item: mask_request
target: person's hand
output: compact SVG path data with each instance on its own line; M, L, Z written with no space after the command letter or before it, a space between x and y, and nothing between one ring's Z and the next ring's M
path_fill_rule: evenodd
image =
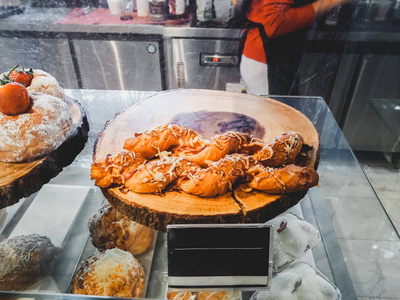
M318 0L313 3L312 4L313 7L315 11L319 16L328 12L333 8L337 6L343 5L351 2L353 0Z

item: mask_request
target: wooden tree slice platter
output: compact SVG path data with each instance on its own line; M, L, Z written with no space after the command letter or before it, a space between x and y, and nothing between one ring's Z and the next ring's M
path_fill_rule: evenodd
M70 137L58 148L44 157L34 161L22 163L8 163L0 162L0 209L12 205L18 202L21 198L26 197L37 191L52 178L59 174L65 166L69 165L81 151L83 149L88 137L89 125L87 119L86 114L80 104L76 101L68 97L65 100L72 112L73 118L72 133Z
M311 121L303 114L290 106L266 97L245 94L208 90L171 90L158 93L145 99L122 111L106 124L105 128L99 135L94 148L93 160L101 160L109 154L115 154L122 151L125 140L138 133L153 129L158 126L170 123L177 124L193 129L205 138L210 138L215 135L231 130L250 133L254 136L268 142L286 131L296 131L303 135L306 144L312 148L301 165L316 166L319 158L319 135ZM232 192L216 198L203 198L179 192L168 192L163 196L148 194L138 194L130 191L124 192L117 188L102 189L103 194L113 206L133 219L156 230L165 231L168 224L196 223L217 223L264 222L280 214L300 201L307 192L292 193L281 195L270 195L256 191L247 194L239 188Z

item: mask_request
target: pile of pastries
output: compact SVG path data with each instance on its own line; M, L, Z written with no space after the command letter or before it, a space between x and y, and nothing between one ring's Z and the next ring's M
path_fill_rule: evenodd
M194 131L179 125L167 124L142 133L135 133L134 137L127 139L124 144L123 151L116 154L110 154L92 164L91 177L97 186L104 188L115 187L121 187L127 192L163 194L167 190L177 190L202 197L216 197L226 193L239 183L245 183L250 190L255 189L271 194L281 194L306 190L318 184L318 174L312 166L301 167L295 161L302 155L303 137L297 132L285 132L269 143L253 137L249 134L231 131L215 136L209 140L204 139Z
M89 220L88 225L91 237L92 243L99 251L95 253L85 260L74 276L71 293L77 294L120 297L140 297L143 295L145 283L145 271L137 256L149 249L153 241L153 231L149 228L144 226L129 219L114 209L111 205L105 204L95 211L93 215Z

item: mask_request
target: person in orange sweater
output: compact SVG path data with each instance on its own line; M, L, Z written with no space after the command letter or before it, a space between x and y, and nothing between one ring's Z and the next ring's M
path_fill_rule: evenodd
M305 29L312 26L317 16L327 13L336 6L351 2L351 0L317 0L311 3L306 0L244 0L241 8L247 11L246 37L242 54L240 68L241 75L249 93L264 95L268 94L273 95L288 95L299 65L305 40Z

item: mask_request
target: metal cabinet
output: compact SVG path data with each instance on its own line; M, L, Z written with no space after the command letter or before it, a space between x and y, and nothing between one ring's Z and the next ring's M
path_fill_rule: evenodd
M70 52L70 47L68 39L66 35L61 33L48 33L32 32L28 33L10 32L0 32L0 68L1 72L5 72L17 64L23 64L25 68L32 68L44 70L56 77L62 87L67 88L78 88L78 83L72 58Z
M87 89L116 90L132 90L159 91L164 88L163 78L161 73L163 58L162 44L157 36L145 35L101 35L91 34L90 36L86 35L73 34L72 38L74 51L79 71L78 75L81 87Z
M168 38L165 43L166 44L167 70L167 85L169 89L176 88L197 88L219 90L226 90L226 83L240 83L240 77L238 62L238 55L239 41L236 39L216 39L194 38Z

